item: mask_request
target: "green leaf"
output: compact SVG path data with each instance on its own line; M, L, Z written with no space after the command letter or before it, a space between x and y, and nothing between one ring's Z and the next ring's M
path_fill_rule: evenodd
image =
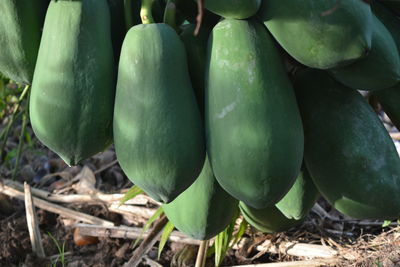
M382 225L382 227L387 227L391 224L391 220L385 220Z
M168 239L174 228L174 226L171 221L168 221L168 222L165 226L163 230L163 232L161 236L158 251L158 259L160 259L160 257L166 243L167 243Z
M5 157L5 162L8 162L17 155L17 149L13 149L7 153Z
M248 225L247 221L243 218L239 226L238 230L234 236L233 241L231 243L230 248L231 248L240 241L240 240L244 234L246 230Z
M231 223L227 226L227 228L216 236L214 244L215 246L215 263L216 267L220 266L222 263L224 259L229 248L230 241L231 241L234 228L236 221L237 216L235 216Z
M133 245L134 249L135 248L139 242L145 232L150 228L151 224L163 214L163 210L162 207L159 207L155 212L148 220L142 229L141 234L140 232L139 239L138 237Z
M144 192L143 191L143 190L138 187L139 186L134 185L128 190L120 201L119 205L122 205L129 200L132 199L138 195Z

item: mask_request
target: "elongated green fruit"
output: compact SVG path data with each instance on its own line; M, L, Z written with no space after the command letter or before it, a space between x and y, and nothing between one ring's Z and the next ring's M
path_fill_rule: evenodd
M394 40L389 32L376 16L373 16L373 26L372 47L369 55L347 66L330 70L330 74L337 80L347 86L354 89L369 90L375 90L388 88L400 82L400 57Z
M192 84L195 91L196 96L199 107L202 115L204 112L204 87L205 73L207 53L207 46L208 40L211 30L205 27L201 27L199 33L195 37L194 33L196 26L195 24L188 24L182 26L182 32L180 36L185 46L188 62L189 72Z
M362 57L366 56L371 47L372 25L372 15L370 7L365 1L359 0L326 0L322 1L308 0L263 0L258 17L264 22L268 29L283 48L293 57L301 63L312 68L327 69L348 64Z
M182 232L195 239L202 240L207 240L213 237L225 229L236 213L238 208L238 200L235 199L222 189L215 178L208 159L206 158L202 171L199 176L193 184L170 203L162 206L165 213L174 226Z
M312 181L312 180L307 171L304 167L298 176L295 183L289 191L284 197L284 198L274 205L263 209L255 209L240 201L240 208L243 215L247 222L259 230L264 232L271 233L279 232L287 230L303 221L315 203L319 195L319 193Z
M205 0L205 7L210 11L216 14L226 18L239 19L245 19L250 17L256 14L260 7L261 0Z
M87 158L107 148L112 142L112 122L115 87L113 55L110 32L110 22L108 6L106 0L86 0L74 1L52 0L47 12L32 88L30 100L30 116L33 129L38 139L55 152L69 165L74 165Z
M212 167L215 175L222 187L234 197L256 208L262 208L275 203L280 200L293 184L300 169L303 155L303 131L301 120L293 91L272 38L262 24L256 21L226 19L215 26L209 40L206 76L206 95L205 111L207 146Z
M313 70L309 70L296 75L295 86L305 131L305 162L312 178L320 193L339 211L351 217L362 219L388 219L397 218L400 214L400 160L394 145L386 130L373 110L358 92L345 87L334 80L325 72Z
M46 9L49 1L43 0L0 0L0 7L0 72L9 78L19 83L27 84L31 84L40 43L41 35L41 29L43 25Z
M199 174L203 166L205 155L204 134L200 115L190 82L184 46L176 32L169 26L165 24L144 24L131 27L124 41L120 59L114 117L114 138L117 157L122 168L130 180L155 199L167 203L171 201L192 184Z

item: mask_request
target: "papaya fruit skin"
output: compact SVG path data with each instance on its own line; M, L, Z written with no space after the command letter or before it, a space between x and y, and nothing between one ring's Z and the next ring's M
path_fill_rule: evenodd
M279 210L285 216L289 219L300 220L304 218L308 214L315 203L319 197L319 193L312 180L312 179L304 165L301 172L298 175L294 184L287 194L275 205Z
M296 181L285 196L276 204L262 209L255 209L242 202L239 205L242 213L247 222L259 230L268 233L274 233L288 230L293 227L303 222L305 218L312 208L319 196L319 193L314 184L305 166L303 165L302 170L297 177Z
M155 199L166 203L170 202L193 183L198 176L203 166L205 155L205 143L201 117L190 81L188 70L184 45L175 31L169 26L165 24L153 24L145 25L141 24L133 27L129 30L123 44L119 67L114 116L114 140L117 157L122 168L130 180Z
M238 200L235 199L222 189L215 178L207 156L203 168L199 176L194 183L174 200L168 204L161 205L168 218L178 230L195 239L202 240L208 240L224 230L236 214L238 209Z
M204 114L204 86L206 64L207 52L207 47L208 39L211 31L212 30L204 27L201 27L198 35L194 36L194 33L196 26L195 24L188 24L182 26L182 31L180 36L185 46L187 57L189 72L193 88L194 88L197 101L201 114Z
M347 66L333 69L329 71L334 78L348 87L355 89L368 90L376 90L388 88L400 82L400 57L395 42L390 33L382 23L376 16L373 16L373 28L372 43L373 45L370 52L366 57L355 62Z
M12 80L24 84L31 84L37 57L41 36L41 32L47 7L49 0L38 0L34 1L28 0L2 0L0 3L0 56L0 72Z
M209 40L206 70L205 117L207 148L214 173L218 181L226 191L236 198L255 208L262 208L277 202L290 189L300 169L303 155L303 129L293 90L271 37L262 23L256 21L226 19L215 25ZM289 126L292 131L286 131Z
M363 1L355 0L346 0L340 1L340 6L336 0L319 1L309 0L304 1L294 0L263 0L260 10L257 15L265 24L274 37L283 48L293 57L302 64L312 68L327 69L348 64L360 58L366 56L371 47L372 27L372 13L369 5Z
M400 213L400 160L394 145L386 130L373 110L358 92L345 87L334 80L325 72L313 70L308 70L295 75L295 88L305 131L305 163L316 186L322 195L338 210L344 214L359 219L388 219L397 218Z
M64 1L60 0L56 1L52 0L47 12L30 98L30 117L33 129L38 139L56 153L69 165L74 165L87 158L107 148L112 142L112 124L115 87L113 55L110 32L110 22L108 6L106 0Z
M249 206L242 202L240 202L239 205L240 210L245 220L252 226L258 230L265 233L274 233L286 231L295 226L301 224L303 220L299 220L291 219L287 218L277 207L273 205L262 209L256 209Z
M225 18L238 19L245 19L250 17L256 14L259 9L261 4L261 0L205 0L205 8L214 13Z

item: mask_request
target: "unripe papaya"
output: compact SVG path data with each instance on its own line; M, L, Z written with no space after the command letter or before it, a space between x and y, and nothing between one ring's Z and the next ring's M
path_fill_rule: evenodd
M245 19L250 17L256 14L259 9L261 4L261 0L205 0L205 8L214 13L225 18L240 19Z
M117 157L122 168L130 180L155 199L167 203L174 199L194 182L202 168L205 156L205 143L201 118L189 76L184 45L175 31L166 24L141 24L133 27L128 31L122 47L119 67L114 117L114 140Z
M38 139L55 152L69 165L74 165L87 158L107 148L112 142L112 124L115 87L113 54L111 40L109 10L106 0L79 0L75 1L59 0L52 0L47 11L32 87L30 101L30 116L33 129Z
M19 83L27 84L31 85L35 66L41 38L41 32L47 7L50 2L47 0L0 0L0 7L0 72L9 78Z
M305 163L316 186L322 195L339 211L349 216L360 219L389 219L398 218L400 214L400 160L392 140L376 114L369 105L359 93L338 83L325 72L314 70L307 70L297 74L295 78L295 87L305 132Z
M254 227L263 232L272 233L284 231L302 222L310 211L317 200L319 193L312 181L305 167L303 165L303 169L298 176L295 183L286 195L276 204L263 209L255 209L240 201L240 208L243 215L247 222Z
M348 87L355 89L368 90L376 90L388 88L400 82L400 57L395 42L390 33L382 23L376 16L373 16L373 24L372 47L370 53L366 57L355 62L347 66L333 69L329 71L334 78Z
M263 0L258 16L265 24L274 37L285 50L300 63L313 68L326 69L348 64L367 55L371 47L372 25L372 13L369 4L361 0L326 0L322 1L308 0Z
M192 84L195 91L196 97L200 110L201 114L205 113L204 112L204 87L205 73L207 53L207 46L208 40L211 30L207 28L203 27L200 28L199 32L195 37L194 33L196 26L195 24L188 24L182 26L182 31L180 36L185 46L187 56L189 72Z
M225 190L236 198L255 208L263 208L273 204L280 200L293 184L300 169L303 155L303 130L300 116L292 87L284 68L272 38L266 30L264 25L255 20L241 20L227 19L218 23L214 28L209 40L206 70L205 117L207 148L214 173L218 181Z
M215 178L209 162L207 156L202 171L199 176L193 184L176 198L175 200L168 204L164 204L162 207L166 215L176 228L182 232L195 239L202 240L208 240L224 230L231 221L238 210L238 200L235 199L222 189Z

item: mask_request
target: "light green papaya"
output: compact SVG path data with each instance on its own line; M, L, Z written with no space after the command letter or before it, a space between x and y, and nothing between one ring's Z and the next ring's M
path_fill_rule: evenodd
M30 104L30 117L33 129L38 139L56 153L69 165L74 165L87 158L107 148L112 142L112 124L115 87L113 54L111 40L109 10L106 0L80 0L76 1L60 0L52 0L48 8L31 91Z
M389 219L398 218L400 214L400 160L393 142L378 117L369 105L359 93L338 83L325 72L314 70L308 70L295 75L295 88L304 126L305 136L305 163L316 186L322 195L338 210L344 214L359 219Z
M218 181L225 190L236 198L255 208L263 208L273 204L280 200L293 184L300 169L303 155L303 130L300 116L292 87L272 38L266 30L264 25L255 20L242 20L226 19L215 25L209 40L206 70L205 117L207 148L214 173Z
M240 19L245 19L250 17L256 14L259 9L261 4L261 0L205 0L205 8L214 13L225 18Z
M141 24L133 27L129 30L123 44L120 58L114 116L114 139L117 158L123 170L131 181L155 199L166 203L170 202L192 184L198 176L203 166L205 155L205 142L201 118L189 76L184 45L173 28L165 24Z
M269 233L281 232L287 230L296 225L300 224L305 218L310 211L317 200L319 193L312 181L305 167L304 167L298 176L295 183L286 195L276 204L263 209L255 209L240 201L240 209L246 221L251 225L261 231Z
M225 229L229 224L238 211L238 200L235 199L222 189L215 178L209 162L207 156L203 168L199 176L193 184L170 203L161 205L166 215L176 228L192 238L200 240L207 240L213 237Z
M192 84L195 91L196 97L200 110L201 114L205 113L204 112L204 87L205 73L207 53L207 46L208 40L211 30L207 28L203 27L200 28L199 32L195 37L194 33L196 26L195 24L188 24L182 26L182 31L180 36L185 46L187 57L189 72Z
M372 13L369 5L365 1L357 0L343 0L339 2L336 0L317 1L313 0L263 0L258 16L265 24L274 37L285 50L300 63L313 68L323 69L327 69L348 64L367 55L371 47L372 27Z
M0 0L0 7L0 72L9 78L19 83L31 85L35 66L41 38L41 32L48 3L48 0Z
M347 66L333 69L332 68L329 72L334 78L348 87L355 89L368 90L376 90L388 88L400 82L400 57L395 42L390 33L382 23L376 16L373 16L373 24L372 47L370 53L366 57L355 62Z

